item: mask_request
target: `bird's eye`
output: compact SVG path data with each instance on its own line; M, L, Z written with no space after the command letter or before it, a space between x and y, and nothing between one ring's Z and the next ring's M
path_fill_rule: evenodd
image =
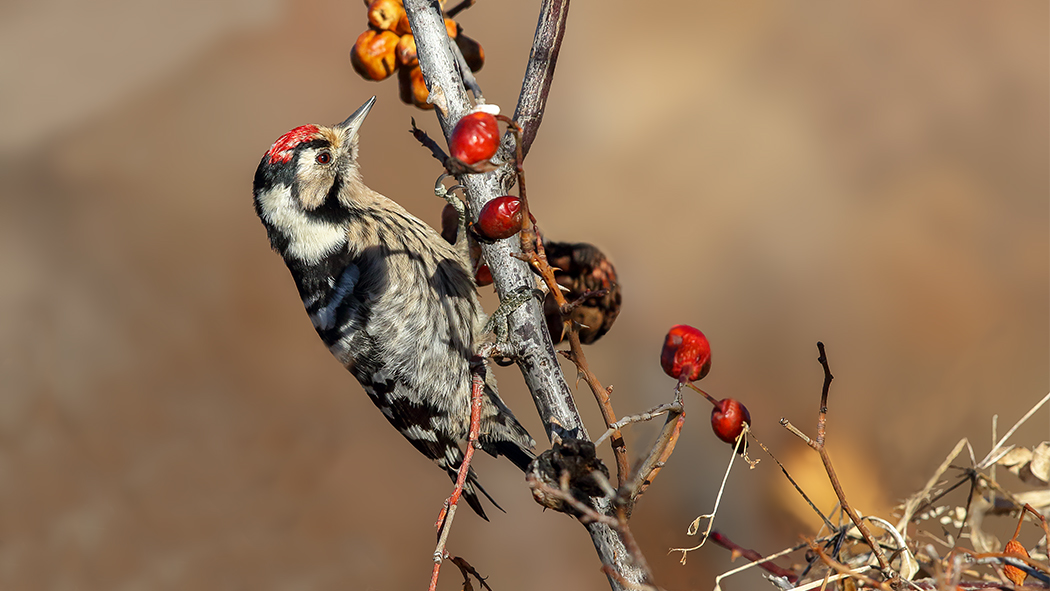
M326 152L322 152L317 155L315 159L318 164L326 164L330 162L331 158L330 153Z

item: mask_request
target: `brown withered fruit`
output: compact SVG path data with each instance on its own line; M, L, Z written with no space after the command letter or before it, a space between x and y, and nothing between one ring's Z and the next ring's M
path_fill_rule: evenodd
M563 243L544 240L544 246L549 264L555 268L555 280L570 291L563 293L566 301L571 304L588 292L607 290L604 294L589 297L572 310L570 318L581 325L578 329L581 344L591 344L608 332L619 313L621 306L621 292L614 266L598 248L586 243ZM544 303L544 308L548 329L555 344L567 338L565 324L552 294L547 294Z
M401 2L397 0L372 0L368 6L368 16L370 24L377 29L382 30L392 30L406 13Z
M358 38L351 51L351 63L354 69L364 78L376 81L382 80L390 76L395 70L395 48L399 40L398 36L389 31L376 31L369 29L362 33Z
M413 35L409 34L401 37L395 49L396 60L399 66L404 67L412 67L418 65L417 50L415 40Z
M472 72L478 72L484 66L484 52L482 46L475 40L461 33L454 39L464 57L467 64Z
M400 68L398 72L399 90L399 96L404 103L413 105L421 109L428 110L433 109L434 105L427 102L429 92L426 86L420 67L418 65L413 67L406 67Z
M1023 585L1028 575L1024 570L1009 564L1005 564L1003 568L1004 575L1012 582L1016 585ZM1016 539L1012 539L1006 543L1003 553L1008 556L1029 558L1029 554L1022 544L1020 544Z

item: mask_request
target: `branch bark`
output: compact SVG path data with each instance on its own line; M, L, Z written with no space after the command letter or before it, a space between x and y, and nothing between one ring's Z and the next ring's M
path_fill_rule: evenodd
M533 299L510 315L510 340L526 383L530 390L549 439L556 435L563 438L588 438L570 389L565 380L547 330L540 303ZM447 140L455 124L470 108L460 74L449 46L442 16L436 0L406 0L404 4L416 42L420 65L444 134ZM530 119L525 127L530 145L539 125L562 33L569 0L545 0L519 108ZM585 525L602 563L613 567L624 580L609 576L609 583L614 590L628 589L623 585L646 583L646 572L630 562L630 554L620 536L605 523L593 522ZM517 236L482 247L500 298L520 287L534 285L534 280L525 263L511 255L520 252ZM501 177L495 172L463 175L458 179L466 188L471 212L478 212L489 200L505 193ZM595 509L606 515L613 515L613 509L609 502L599 499ZM553 39L557 41L548 52L541 48ZM537 80L539 91L533 91Z

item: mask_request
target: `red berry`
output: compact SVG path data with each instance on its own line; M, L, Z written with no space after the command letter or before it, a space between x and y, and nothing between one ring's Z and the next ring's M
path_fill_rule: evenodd
M747 408L737 400L730 398L719 400L716 407L712 409L711 422L714 433L722 440L731 444L735 442L743 428L743 423L750 423L751 419Z
M685 381L692 382L703 378L709 372L711 363L711 354L709 342L701 331L688 325L676 325L670 329L666 337L661 356L661 364L664 371L673 378L678 379L684 377Z
M500 137L498 123L494 116L488 113L477 111L462 117L453 130L450 141L451 156L468 165L487 160L494 156L498 147Z
M521 208L521 201L519 197L508 195L495 198L486 203L481 210L477 222L474 227L482 236L494 240L507 238L519 232L523 228L524 219Z
M493 280L490 269L487 264L483 264L477 268L475 275L475 284L480 287L489 285L493 283Z

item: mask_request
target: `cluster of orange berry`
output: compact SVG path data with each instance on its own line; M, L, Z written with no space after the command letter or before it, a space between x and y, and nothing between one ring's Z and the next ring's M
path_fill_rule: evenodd
M418 63L415 40L412 34L402 0L365 0L368 7L369 28L359 36L351 52L351 62L356 72L366 79L380 81L398 71L399 93L402 101L422 109L432 109L433 105L426 102L429 95ZM445 17L445 23L448 35L456 42L472 72L480 70L484 62L484 51L478 42L462 34L462 27L452 19Z

